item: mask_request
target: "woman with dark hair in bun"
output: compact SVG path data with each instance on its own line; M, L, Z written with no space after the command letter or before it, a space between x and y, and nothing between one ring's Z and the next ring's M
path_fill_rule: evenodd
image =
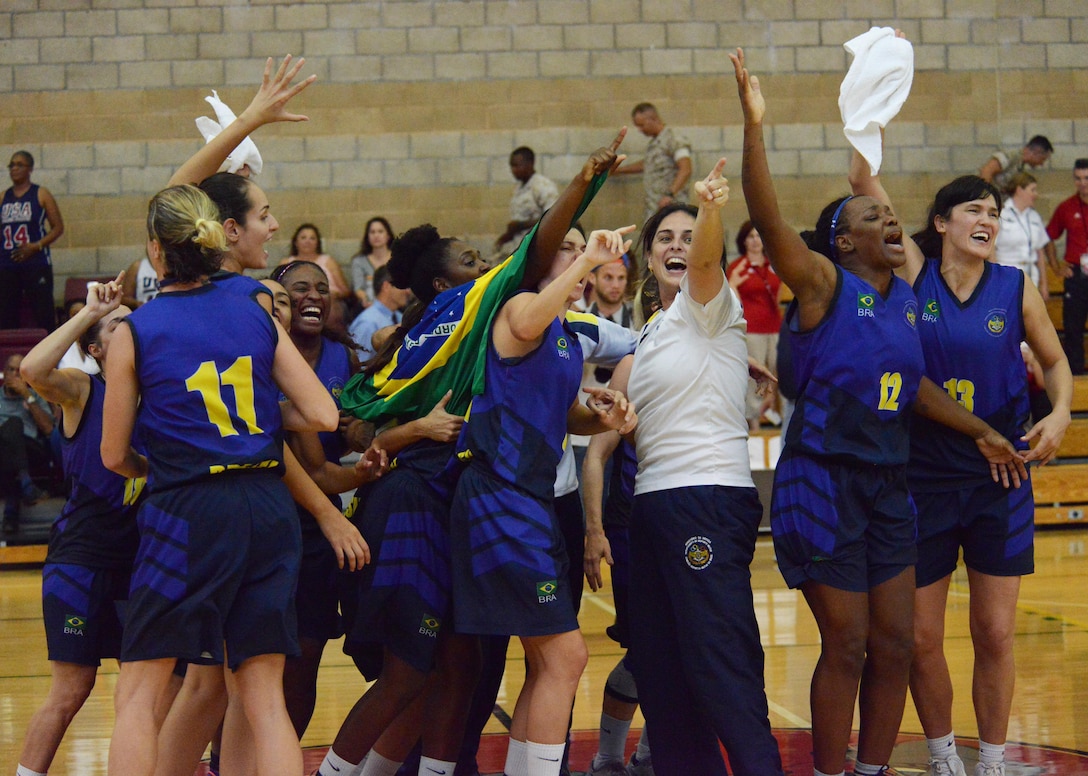
M476 249L459 239L442 236L428 223L398 236L388 266L394 286L412 289L417 301L406 311L400 325L341 394L342 407L361 418L391 425L375 441L396 464L369 492L361 525L376 562L364 574L358 616L345 645L368 678L378 674L377 651L383 656L377 683L351 709L320 770L326 776L359 763L365 755L379 761L402 757L424 729L422 766L452 767L461 744L466 706L476 683L480 655L475 637L455 636L446 618L449 608L449 483L443 476L472 396L478 386L490 323L502 302L519 288L534 287L547 272L563 238L616 162L622 132L610 147L597 150L516 254L491 269ZM376 748L379 736L415 701L414 705ZM381 547L393 535L396 544Z
M245 717L253 733L257 772L300 771L303 761L284 705L282 682L284 655L297 651L292 602L300 539L290 497L282 481L282 430L333 430L339 421L335 405L277 323L254 304L238 304L236 295L208 280L219 267L227 243L216 205L194 186L174 186L152 198L147 217L149 255L162 281L156 304L141 307L114 333L109 356L101 452L104 466L125 477L147 477L149 495L137 517L141 538L133 573L116 697L116 723L110 751L110 770L150 774L156 761L159 720L155 707L178 659L207 664L229 663ZM146 458L131 448L138 409ZM279 403L281 390L289 402Z
M919 413L966 435L965 442L983 453L995 478L1025 476L1022 461L1006 438L964 409L924 376L925 362L917 330L922 313L910 287L894 274L907 260L903 230L888 202L869 196L844 197L827 204L806 244L780 213L763 143L764 100L758 81L746 71L740 49L732 58L744 116L743 187L749 213L777 273L797 296L786 316L799 395L775 478L771 516L777 558L786 582L803 593L820 629L822 647L810 688L815 773L842 774L860 685L861 720L855 774L882 774L897 737L905 701L913 637L915 511L906 480L911 415Z

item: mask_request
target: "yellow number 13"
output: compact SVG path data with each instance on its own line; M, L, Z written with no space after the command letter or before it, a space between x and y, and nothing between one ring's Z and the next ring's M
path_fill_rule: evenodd
M252 372L252 360L250 356L242 356L222 372L218 372L214 362L206 361L185 381L187 391L200 393L210 422L217 427L222 437L238 435L233 418L243 421L249 434L258 434L262 432L256 421ZM222 386L232 386L237 412L232 416L223 397Z
M902 388L902 378L900 373L896 372L895 373L885 372L880 379L880 398L877 409L885 411L899 411L898 399Z
M944 382L943 386L952 398L956 400L969 411L973 413L974 386L972 381L961 379L951 378Z

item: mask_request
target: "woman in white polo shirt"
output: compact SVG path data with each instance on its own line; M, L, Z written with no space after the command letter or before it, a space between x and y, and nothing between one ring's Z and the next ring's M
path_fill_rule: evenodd
M724 249L720 211L728 196L722 161L696 187L699 208L671 204L650 218L643 230L643 252L659 286L663 310L646 323L637 350L627 393L639 408L640 422L635 432L639 463L630 527L632 569L631 664L649 731L655 772L660 776L672 774L726 774L718 740L727 747L733 774L782 774L779 750L770 728L763 679L763 656L753 604L749 570L762 510L749 468L745 398L749 373L742 305L727 283L721 262Z

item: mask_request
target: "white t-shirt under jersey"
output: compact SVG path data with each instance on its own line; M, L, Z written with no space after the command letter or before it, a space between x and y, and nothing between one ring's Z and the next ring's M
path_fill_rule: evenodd
M753 487L747 442L748 428L744 412L748 376L745 321L740 301L724 280L720 293L704 306L694 302L687 293L689 279L685 277L674 303L646 324L636 350L628 393L640 416L635 434L638 463L635 494L675 488L706 485Z

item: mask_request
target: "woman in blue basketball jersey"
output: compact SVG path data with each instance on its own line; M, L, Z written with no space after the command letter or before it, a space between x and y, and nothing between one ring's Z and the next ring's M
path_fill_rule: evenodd
M975 415L992 425L1029 460L1044 465L1053 459L1070 420L1073 376L1038 289L1017 270L989 262L1000 226L1001 195L994 186L975 176L963 176L940 188L929 211L926 228L907 243L906 261L898 274L913 285L920 309L919 328L927 376ZM915 651L911 671L911 691L929 744L931 773L961 776L966 771L956 752L952 721L952 685L943 649L945 610L950 583L962 547L970 588L970 622L975 655L973 697L979 733L977 776L998 776L1004 773L1004 750L1014 686L1013 638L1020 577L1033 571L1034 504L1029 478L1012 491L995 484L963 438L921 418L912 433L908 479L918 510L918 554L914 622ZM1024 340L1038 356L1053 411L1024 433L1029 413L1028 385L1020 348ZM855 189L888 201L882 185L856 157L851 176Z
M762 138L764 100L757 80L746 69L739 48L732 58L745 119L743 182L748 210L766 244L776 270L797 297L788 314L795 373L800 394L775 477L771 520L779 565L788 584L801 589L819 625L823 645L811 686L815 773L842 774L860 684L861 721L855 774L876 774L885 769L897 736L905 701L912 642L912 606L914 598L915 516L906 478L911 414L922 414L965 434L964 440L989 475L991 468L977 450L998 464L1020 463L1011 445L999 433L952 402L942 390L923 377L925 365L917 333L921 312L909 286L893 275L907 260L902 229L888 202L867 195L837 200L826 206L807 245L779 212Z
M578 629L568 585L566 550L552 506L556 473L566 432L585 433L634 425L633 411L622 396L606 390L595 391L590 408L577 400L583 357L577 336L561 315L580 296L585 277L592 269L620 257L631 244L623 238L634 226L616 231L593 231L584 252L560 249L538 290L513 296L501 306L491 330L483 393L473 399L469 420L458 443L459 457L467 466L459 477L451 509L451 545L454 586L454 617L458 632L485 635L519 635L528 661L527 677L513 714L506 772L512 776L527 773L528 763L539 761L539 773L559 773L575 689L586 660L585 644Z
M299 771L302 757L282 697L283 655L297 651L292 597L299 556L299 534L290 498L278 475L282 470L282 429L330 431L338 425L337 407L279 326L258 306L235 303L236 296L207 280L219 266L226 242L215 204L195 186L175 186L153 197L148 211L149 255L162 279L160 297L135 313L113 334L104 412L111 422L102 429L102 463L124 477L147 476L149 496L137 516L141 539L133 574L116 700L116 724L110 752L111 770L149 774L155 762L158 727L152 711L177 659L210 664L228 662L254 741L258 772ZM138 412L147 458L130 447ZM278 402L281 390L289 402Z
M336 556L314 516L300 505L298 513L302 534L303 555L296 598L301 656L287 660L284 682L288 708L300 739L305 731L315 705L318 667L326 642L342 635ZM290 333L292 341L339 406L339 395L347 381L359 368L354 349L326 328L332 301L328 279L321 267L311 261L296 261L279 266L272 276L286 288L292 303ZM376 469L370 466L372 456L365 456L358 466L343 467L339 460L349 449L363 453L371 443L372 424L342 415L341 428L334 432L288 434L288 444L309 474L339 511L342 507L339 494L357 489L374 479Z
M52 677L48 698L30 720L20 761L20 770L45 774L70 723L91 692L101 658L120 656L121 626L116 603L127 598L129 578L138 540L133 505L144 482L131 482L103 467L100 452L106 356L114 331L131 310L121 305L121 275L114 281L89 287L85 307L32 349L21 363L21 374L42 398L61 406L62 448L65 475L72 483L70 495L51 531L49 549L43 569L43 608ZM76 369L59 369L58 362L76 341L104 370L94 377Z
M7 329L20 327L20 297L25 297L32 310L35 326L51 331L56 323L53 295L53 273L49 246L61 237L64 231L63 219L55 199L47 189L31 182L35 159L28 151L16 151L9 160L8 171L13 185L4 191L0 201L0 328Z
M396 240L389 266L394 285L411 288L419 304L409 308L397 329L342 393L343 406L358 416L390 422L390 415L373 380L394 370L386 388L396 385L421 389L414 397L434 396L423 411L415 400L410 411L393 413L396 424L385 429L375 442L395 460L395 467L369 491L362 523L375 554L375 563L364 572L359 614L344 647L367 677L378 675L376 683L351 709L319 770L326 776L367 758L380 758L402 748L398 744L374 746L396 717L401 716L388 738L400 742L407 731L418 728L418 708L405 712L410 702L421 697L429 671L432 675L425 703L430 720L425 723L424 761L438 766L456 759L461 742L466 705L475 687L480 653L475 639L454 635L446 620L449 604L448 512L450 484L442 474L453 452L476 375L479 345L465 346L465 340L481 333L503 296L492 291L536 283L547 270L572 222L594 191L595 180L618 163L616 152L624 136L622 131L609 147L596 150L542 221L526 252L491 269L470 245L455 238L444 238L429 224L411 229ZM462 355L470 368L459 371L424 359L413 361L413 354L431 352L429 325L436 325L434 337L440 341L452 331L464 336L441 350L451 361ZM454 327L426 317L436 310L452 313L459 299L476 299L471 321L455 320ZM389 532L395 540L384 561L381 545ZM413 374L405 368L414 364L420 369Z

